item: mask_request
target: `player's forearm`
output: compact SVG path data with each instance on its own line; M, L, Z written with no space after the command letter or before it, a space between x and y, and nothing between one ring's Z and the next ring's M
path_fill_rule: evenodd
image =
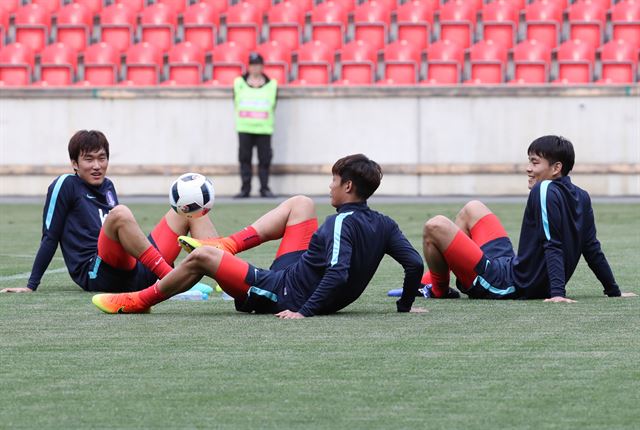
M39 286L42 277L49 265L57 249L57 243L50 238L44 237L42 241L33 264L31 274L28 282L27 287L35 291Z
M616 282L610 266L604 254L601 250L599 244L598 245L597 249L583 253L586 261L591 270L602 285L604 290L604 294L610 297L616 297L622 295Z
M403 285L403 290L401 298L396 303L398 312L409 312L411 309L420 286L420 282L424 267L421 261L419 263L409 267L405 267L405 275Z
M565 297L566 295L565 283L564 262L562 250L554 245L546 247L545 252L545 257L550 288L550 297Z

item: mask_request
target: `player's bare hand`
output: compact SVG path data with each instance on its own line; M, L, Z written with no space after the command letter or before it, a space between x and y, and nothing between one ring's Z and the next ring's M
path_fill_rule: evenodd
M556 296L548 299L545 299L544 302L563 303L576 303L576 301L565 297Z
M33 290L29 288L25 287L18 287L16 288L7 288L0 290L0 293L28 293L33 292Z
M410 311L410 313L426 313L428 312L426 308L420 307L412 307Z
M624 298L627 297L638 297L638 295L634 293L630 292L622 292L620 297Z
M288 310L284 310L276 314L275 316L281 319L300 319L305 318L302 314Z

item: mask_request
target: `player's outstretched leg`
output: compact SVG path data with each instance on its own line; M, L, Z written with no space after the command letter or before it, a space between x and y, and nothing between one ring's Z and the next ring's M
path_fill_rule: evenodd
M180 236L179 241L182 246L188 253L202 246L212 246L226 251L232 254L236 254L259 245L264 242L279 239L283 237L286 227L298 224L316 218L315 206L312 200L305 196L295 196L288 199L272 210L265 214L252 224L237 232L227 237L200 240L192 237Z
M100 294L93 296L92 301L99 309L106 313L148 313L151 307L167 299L172 296L186 291L198 282L205 274L217 280L227 293L237 298L245 297L250 287L244 283L249 267L247 263L234 256L219 249L211 247L201 247L193 252L174 270L165 277L142 291L130 293L110 294Z
M107 217L101 230L98 241L98 254L101 259L113 267L122 270L132 270L138 260L160 278L166 276L172 269L157 249L152 245L139 226L133 214L129 208L123 205L118 205L112 209Z
M460 284L468 288L474 283L479 264L483 257L483 252L480 247L486 243L497 238L506 237L506 233L498 218L481 201L471 201L464 206L456 217L455 223L443 216L438 216L431 219L425 224L423 240L425 258L430 269L429 273L433 286L431 291L433 297L446 297L449 290L449 269L454 272Z

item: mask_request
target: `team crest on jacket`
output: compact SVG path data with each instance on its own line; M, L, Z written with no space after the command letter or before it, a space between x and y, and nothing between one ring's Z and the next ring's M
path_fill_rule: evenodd
M106 197L108 205L111 207L113 207L116 205L116 201L114 196L112 192L111 191L107 191Z

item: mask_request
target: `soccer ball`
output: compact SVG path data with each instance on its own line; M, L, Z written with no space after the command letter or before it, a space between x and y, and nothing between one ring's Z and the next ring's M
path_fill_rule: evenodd
M171 185L169 195L170 206L179 214L188 218L198 218L207 214L213 206L215 194L213 185L211 181L203 175L196 173L185 173L176 179Z

